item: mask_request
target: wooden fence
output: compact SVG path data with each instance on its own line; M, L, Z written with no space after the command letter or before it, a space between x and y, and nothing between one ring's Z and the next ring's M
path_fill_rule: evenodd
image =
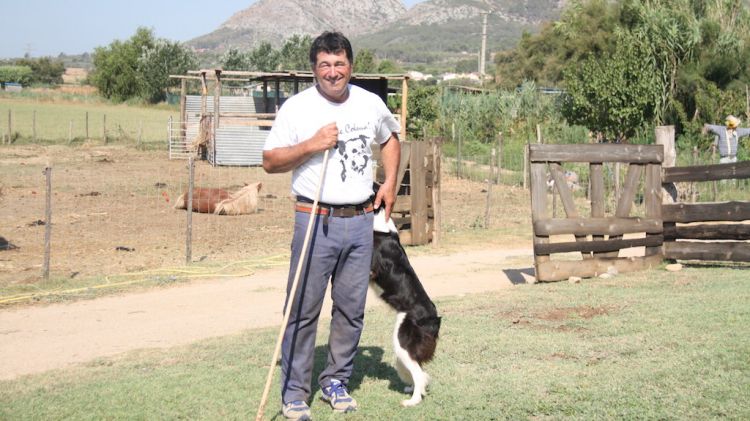
M620 145L616 144L578 145L551 145L538 144L529 146L529 151L534 255L537 281L563 280L573 276L590 277L614 270L621 272L644 269L658 265L662 260L661 246L663 242L662 212L661 165L664 156L662 145ZM562 163L589 163L589 190L588 216L579 212L579 206L587 206L576 200L566 181ZM624 185L619 195L613 215L607 215L603 163L625 163L628 167ZM552 195L558 194L565 212L565 218L555 218L550 209L547 173L554 181ZM631 215L638 188L643 185L645 216ZM645 256L619 257L620 250L645 246ZM567 237L576 241L551 241ZM560 256L553 261L552 255Z
M440 214L440 144L436 140L431 142L422 141L416 142L401 142L401 159L398 174L398 197L392 213L392 217L399 231L401 243L407 245L422 245L431 242L436 245L439 240ZM382 168L379 164L376 173L376 181L382 182L384 175ZM378 163L380 158L379 148L375 147L373 151L373 157Z
M744 201L664 204L662 213L664 230L664 257L668 259L719 261L739 261L750 262L750 223L742 221L750 221L750 198ZM750 179L750 161L736 163L698 166L665 168L663 178L664 183L691 182L700 182L720 180L724 183L733 182L728 180Z

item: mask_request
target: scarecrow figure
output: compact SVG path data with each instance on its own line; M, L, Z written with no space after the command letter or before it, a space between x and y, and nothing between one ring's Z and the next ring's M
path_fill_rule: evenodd
M705 134L710 131L716 135L714 145L717 145L720 155L720 163L732 163L737 162L737 154L739 143L739 138L746 136L750 136L750 128L739 128L740 119L732 115L726 117L725 126L717 125L705 124L701 133Z

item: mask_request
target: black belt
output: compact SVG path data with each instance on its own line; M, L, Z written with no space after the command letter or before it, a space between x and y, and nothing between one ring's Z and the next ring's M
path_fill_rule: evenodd
M323 202L318 202L318 207L316 210L316 214L326 216L324 223L327 223L327 218L329 215L335 217L352 217L372 212L374 209L371 198L361 204L352 204L336 205ZM295 210L301 212L312 213L312 207L313 201L307 197L301 196L297 196L297 202L295 205Z

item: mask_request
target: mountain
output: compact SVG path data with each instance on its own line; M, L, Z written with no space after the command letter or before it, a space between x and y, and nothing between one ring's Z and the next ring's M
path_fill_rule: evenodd
M251 6L234 14L215 31L189 41L187 44L199 50L224 50L232 46L242 50L251 49L266 40L276 47L280 46L284 40L294 35L316 35L326 30L339 30L351 37L366 33L373 27L382 27L402 17L407 11L400 0L349 0L343 3L339 0L259 0Z
M420 3L407 10L399 0L350 0L345 3L335 0L259 0L248 8L238 12L213 32L191 40L187 44L200 51L218 54L231 47L249 51L265 40L277 47L294 34L315 36L325 30L335 29L343 32L351 39L355 50L365 48L373 50L381 58L393 59L406 63L436 64L447 61L453 63L463 59L475 62L481 43L483 14L489 12L487 19L487 47L489 52L513 48L524 32L536 33L543 23L558 19L566 0L431 0Z

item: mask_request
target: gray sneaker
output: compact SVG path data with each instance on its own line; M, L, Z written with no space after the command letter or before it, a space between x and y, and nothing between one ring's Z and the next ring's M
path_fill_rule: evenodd
M306 402L297 400L289 403L284 404L282 408L282 413L285 418L289 420L304 421L312 421L310 408Z
M345 385L338 380L333 379L328 386L322 388L322 392L321 399L330 404L333 410L337 412L352 412L357 410L357 402L348 393Z

